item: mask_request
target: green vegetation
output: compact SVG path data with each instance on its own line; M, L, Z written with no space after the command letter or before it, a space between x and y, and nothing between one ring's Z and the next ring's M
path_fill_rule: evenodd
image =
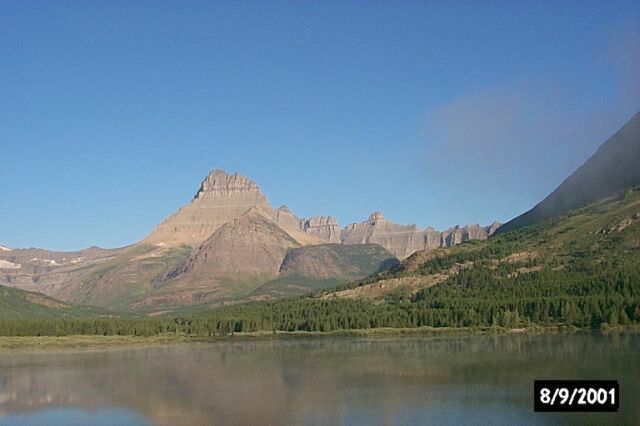
M184 335L161 335L148 337L136 336L128 336L78 335L59 337L61 336L22 336L0 337L0 350L15 349L48 349L71 348L108 347L114 347L138 345L154 345L189 342L194 340Z
M254 291L252 295L271 295L276 297L293 296L304 294L314 291L329 288L333 288L346 281L344 279L334 278L320 278L304 276L296 273L291 273L279 277L264 284Z
M224 336L229 334L284 331L331 332L338 330L371 330L383 328L464 328L468 330L492 328L496 330L549 327L609 329L619 327L637 329L640 322L640 191L632 190L615 197L536 225L500 235L487 241L465 243L416 264L407 263L377 277L345 285L341 289L363 286L382 278L420 277L448 271L448 277L440 284L406 293L398 292L386 294L386 299L377 302L332 297L325 291L303 297L225 306L180 318L100 319L24 320L0 321L0 335L9 336L121 335L154 336L173 334L200 336Z
M385 328L338 330L330 332L284 331L268 331L248 332L209 336L179 333L169 333L150 336L132 335L80 335L58 336L0 336L0 350L21 349L97 348L128 346L141 346L162 345L180 343L205 343L222 342L232 340L255 341L259 340L334 337L358 337L362 338L395 337L440 336L479 334L498 334L517 333L521 331L499 327L453 328L443 327L417 327L415 328ZM566 327L554 327L536 328L527 329L527 333L576 333L578 329ZM619 327L610 331L640 331L640 327L628 326L624 328Z
M32 319L34 318L45 319L68 318L92 318L92 317L109 315L109 311L99 308L72 305L64 303L41 294L3 286L0 286L0 320Z

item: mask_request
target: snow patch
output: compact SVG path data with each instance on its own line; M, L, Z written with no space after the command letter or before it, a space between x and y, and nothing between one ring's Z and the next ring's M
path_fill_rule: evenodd
M5 246L0 245L0 251L12 251L12 249Z
M14 264L14 263L3 260L0 260L0 269L20 269L22 266L19 264Z
M54 266L60 265L57 261L49 259L36 258L32 258L31 260L30 258L30 262L39 262L44 263L49 265Z

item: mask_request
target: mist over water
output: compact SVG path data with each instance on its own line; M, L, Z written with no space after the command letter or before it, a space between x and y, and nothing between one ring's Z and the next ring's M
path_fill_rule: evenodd
M579 424L632 424L640 413L636 398L640 391L640 367L637 362L640 338L633 336L572 335L568 336L485 336L389 339L328 339L225 343L130 349L24 353L12 352L0 354L0 417L0 424L64 424L89 416L98 424L326 424L461 424L478 423L509 424L553 424L557 422ZM547 378L618 379L621 387L621 409L620 413L576 414L534 413L532 402L533 380Z

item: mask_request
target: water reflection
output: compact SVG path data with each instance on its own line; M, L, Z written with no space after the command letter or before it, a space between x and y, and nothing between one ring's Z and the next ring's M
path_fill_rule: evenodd
M56 408L43 410L33 413L26 413L10 414L0 418L0 426L84 426L88 425L97 426L141 426L152 425L148 420L138 415L127 410L117 409L105 409L92 411L66 408Z
M575 336L490 336L388 339L324 339L227 343L116 350L0 354L0 414L31 413L56 407L73 407L91 410L120 407L145 418L154 424L261 424L417 424L488 423L503 424L600 423L633 424L640 414L637 402L640 391L640 366L637 360L640 338L630 335L602 336L579 335ZM532 386L535 378L597 378L618 379L621 384L621 412L617 414L537 414L532 411Z

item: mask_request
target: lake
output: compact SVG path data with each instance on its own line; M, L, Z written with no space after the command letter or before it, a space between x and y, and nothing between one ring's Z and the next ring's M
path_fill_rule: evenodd
M612 335L579 334L575 335L521 335L403 338L324 338L227 342L124 349L0 352L0 425L139 425L197 425L201 424L224 425L342 424L365 425L464 424L638 424L640 417L640 336L630 334ZM533 400L533 379L617 379L620 383L620 411L616 413L534 413Z

